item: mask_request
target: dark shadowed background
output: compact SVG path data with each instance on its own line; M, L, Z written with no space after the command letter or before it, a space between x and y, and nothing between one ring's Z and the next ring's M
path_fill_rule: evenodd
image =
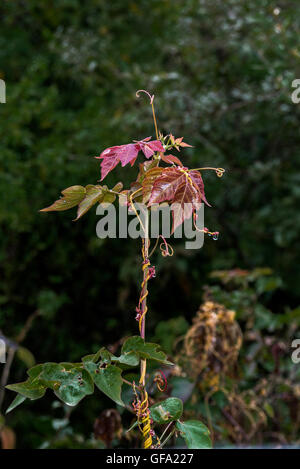
M300 335L299 247L299 144L300 106L291 102L292 81L300 77L300 16L296 1L239 0L1 0L0 78L6 80L6 104L0 104L0 332L15 341L30 316L33 321L13 361L8 382L25 380L25 372L35 361L75 361L103 345L116 344L121 338L138 332L134 317L141 279L139 240L101 240L95 236L97 218L93 209L76 223L72 222L75 213L47 214L37 212L57 199L62 188L93 183L100 179L99 161L92 158L107 147L131 142L154 134L151 111L145 98L136 99L135 91L142 88L154 93L160 131L182 137L194 147L181 151L182 160L190 167L213 166L227 169L221 180L212 171L204 174L206 195L213 208L205 210L205 223L212 230L221 231L217 242L207 237L203 249L185 251L183 243L174 243L175 256L165 259L157 255L154 260L158 277L150 282L150 313L147 318L148 338L162 342L171 357L180 354L180 339L186 334L200 304L208 297L236 311L236 318L245 334L239 360L228 375L224 370L226 392L211 382L201 388L201 372L197 381L188 368L179 370L176 383L186 389L185 379L200 382L197 392L189 395L188 414L209 422L208 405L218 444L294 444L300 441L299 365L291 363L291 342ZM2 444L15 437L17 448L104 446L102 440L93 440L93 420L112 403L99 393L87 398L71 413L51 396L36 402L25 403L6 418ZM106 178L110 188L120 180L129 182L136 174L136 169L118 167ZM246 413L241 403L232 404L231 391L241 395L257 386L262 392L262 400L257 401L260 390L251 399L245 395ZM1 412L4 413L14 394L6 391ZM125 439L113 439L112 446L133 445ZM124 429L130 425L130 418L123 416ZM207 389L218 390L205 400ZM175 393L175 383L170 382L170 392Z

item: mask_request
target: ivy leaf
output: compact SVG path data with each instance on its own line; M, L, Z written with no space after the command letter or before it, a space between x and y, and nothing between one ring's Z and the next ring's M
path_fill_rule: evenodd
M104 356L106 358L108 358L112 355L111 353L107 351L103 346L102 348L98 350L95 354L90 354L83 357L82 358L82 362L90 362L97 363L101 357L102 361Z
M39 378L41 372L42 372L44 364L39 364L34 366L28 370L27 371L28 376L33 379Z
M181 400L177 398L169 398L156 404L150 407L151 418L158 424L165 424L179 419L183 412L183 404Z
M141 358L155 361L163 364L170 365L174 365L168 361L165 353L160 350L160 346L158 344L145 342L140 336L134 336L127 339L124 343L121 350L121 357L118 358L118 361L124 360L130 358L134 363L134 356Z
M81 364L65 363L47 363L43 365L43 369L40 375L41 379L47 382L48 387L52 388L56 396L69 406L75 406L87 395L93 394L94 389L93 380L87 371L83 369Z
M122 168L129 163L133 166L140 150L142 150L146 158L150 158L156 151L163 152L164 150L163 146L159 140L149 141L152 137L147 137L146 139L132 143L123 145L110 147L104 150L97 159L102 159L101 166L101 181L105 178L108 173L116 167L119 162L121 162Z
M207 427L201 422L194 420L190 420L183 422L177 422L176 426L180 433L183 438L184 438L189 449L211 449L212 445L210 437L209 438L210 433Z
M38 380L32 380L30 377L27 381L6 386L7 389L14 391L26 398L28 398L34 400L43 397L46 391L46 387L44 383L42 381Z
M84 370L82 364L64 363L46 363L35 366L28 371L29 378L26 382L14 384L5 387L16 392L30 399L38 399L44 396L47 388L52 389L57 397L69 406L75 406L85 396L93 393L94 387L92 379L88 372Z
M124 404L121 398L121 391L123 382L121 376L122 370L114 365L101 365L90 362L85 361L84 364L85 369L89 372L96 386L105 394L111 399L119 405L124 406Z
M21 395L22 394L17 394L17 395L8 408L7 407L6 414L8 414L10 412L25 401L26 399L26 397Z
M41 212L56 211L64 211L74 207L82 201L86 193L86 189L82 186L77 185L67 188L62 191L63 197L57 200L50 206L40 210Z

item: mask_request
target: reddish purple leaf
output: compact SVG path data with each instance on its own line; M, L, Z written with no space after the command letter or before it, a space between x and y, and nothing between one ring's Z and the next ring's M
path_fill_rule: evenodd
M164 169L156 178L152 183L152 188L148 206L166 201L169 201L172 205L175 204L173 208L173 225L172 232L187 218L188 218L192 215L193 211L198 210L202 200L208 205L204 192L204 186L201 175L197 170L190 171L186 168L172 167ZM144 181L142 185L147 186L147 173Z
M149 206L153 204L171 200L174 198L176 191L180 185L186 181L186 177L185 173L181 171L177 168L170 167L164 169L159 177L157 177L153 184L153 185L149 202Z
M205 196L204 185L200 172L196 170L191 170L193 171L189 171L189 175L194 183L198 188L200 192L201 196L201 198L205 204L211 207L211 206L207 201Z
M183 165L180 159L177 157L173 155L169 154L170 155L162 155L161 158L164 162L171 164L173 163L178 165L179 166L183 167Z
M140 150L142 150L146 158L150 158L155 152L163 152L164 149L160 141L156 140L154 141L150 141L151 137L147 137L146 139L129 144L119 146L115 146L105 149L97 159L102 159L101 166L101 181L105 178L108 173L117 166L120 161L123 167L129 163L130 163L132 167L136 159Z
M164 152L164 148L162 144L159 140L149 141L152 137L148 137L138 142L137 143L144 154L146 158L150 158L154 153L155 152Z

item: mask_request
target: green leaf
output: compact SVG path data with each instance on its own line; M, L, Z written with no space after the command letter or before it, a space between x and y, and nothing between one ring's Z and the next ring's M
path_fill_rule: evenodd
M156 404L150 407L151 418L158 424L163 424L168 423L172 421L177 420L181 417L183 410L183 404L181 400L177 398L169 398Z
M82 357L82 362L90 362L97 363L100 361L102 365L103 363L110 364L116 357L104 347L100 348L95 354L85 355L87 356Z
M84 364L85 369L89 372L94 382L99 389L111 399L119 405L124 406L124 404L121 398L121 391L123 382L121 376L122 370L114 365L106 365L105 363L103 368L95 363L85 361Z
M83 367L82 363L77 364L69 363L44 363L36 366L27 371L29 377L26 382L14 384L5 387L31 399L37 399L43 397L47 388L52 389L57 397L63 401L66 405L75 406L83 398L87 395L92 394L94 390L93 380L87 371Z
M103 352L107 350L104 347L100 349L94 354L90 354L83 357L82 358L82 362L92 362L97 363L102 355Z
M160 350L160 345L153 343L147 343L139 336L134 336L127 339L124 343L121 351L121 355L118 359L119 363L124 363L126 360L129 361L131 365L136 367L137 361L134 356L150 360L153 360L160 363L168 365L174 365L168 361L165 353Z
M76 185L68 188L62 191L63 197L57 200L51 205L39 211L45 212L52 211L64 211L74 207L80 203L83 199L87 190L82 186Z
M121 182L119 182L111 189L115 192L119 192L117 193L121 192L121 191L123 188L123 183Z
M7 409L6 412L7 415L10 412L25 401L26 399L26 397L25 397L20 394L18 394Z
M50 388L54 390L56 396L69 406L75 406L87 395L93 394L94 389L93 380L87 371L83 369L81 364L63 363L55 364L57 363L45 363L39 378L45 381Z
M114 202L116 198L116 194L112 193L114 192L118 192L118 193L123 189L123 185L122 182L120 182L116 184L112 189L113 192L110 192L106 185L102 187L105 189L105 190L102 202L105 203L112 203Z
M116 195L109 190L107 186L93 185L87 185L85 189L86 191L84 198L81 201L78 207L77 216L74 221L76 221L86 213L91 207L97 203L112 203L116 200ZM116 192L120 192L124 185L120 182L113 187L112 191Z
M137 355L134 351L130 351L123 354L123 353L119 356L121 357L113 357L112 360L113 361L123 365L126 365L134 367L139 365L140 361L138 353Z
M39 376L43 369L44 364L38 364L28 370L27 371L28 376L31 378L37 378Z
M211 434L208 429L202 422L194 420L190 420L185 422L177 422L176 426L180 433L183 438L184 438L189 449L211 449L212 445L209 435Z
M86 186L86 191L85 195L83 199L80 203L78 207L77 216L75 220L73 221L76 221L82 216L95 204L102 201L104 195L104 191L102 187L98 185L94 186L95 185L90 185Z
M7 389L14 391L22 395L23 396L33 400L43 397L46 391L46 387L44 383L37 379L38 380L32 380L30 377L27 381L6 386Z

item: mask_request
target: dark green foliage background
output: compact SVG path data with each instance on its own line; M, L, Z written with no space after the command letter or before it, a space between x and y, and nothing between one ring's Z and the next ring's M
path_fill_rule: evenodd
M41 214L37 211L54 201L62 189L71 185L94 183L100 178L99 161L92 158L108 146L125 143L154 134L150 109L145 99L135 99L135 90L142 88L154 92L160 130L184 137L195 148L182 151L183 160L189 168L210 165L227 168L225 176L219 180L213 172L205 174L206 195L213 208L205 211L206 226L221 232L218 243L207 238L203 250L185 252L183 244L176 244L174 258L155 260L158 276L151 284L151 313L148 320L148 335L153 337L157 322L181 315L190 321L200 303L209 272L216 269L271 267L281 280L281 286L269 301L274 314L283 312L285 306L296 307L299 302L299 181L300 106L291 102L291 82L300 76L299 10L296 2L179 0L104 1L98 0L2 1L0 7L0 75L7 85L7 104L0 104L0 214L1 234L0 257L0 330L9 337L15 337L29 315L38 309L44 314L35 323L24 343L38 361L75 361L83 355L137 332L134 317L140 279L139 243L133 240L98 240L95 233L96 218L94 209L76 224L72 222L75 213ZM9 420L16 430L19 447L36 447L53 433L50 416L59 411L50 409L51 397L39 403L27 404ZM84 436L92 433L92 422L100 411L111 404L104 397L98 396L85 400L75 412L74 425ZM117 169L106 178L110 187L120 180L131 181L137 169ZM24 378L25 365L16 360L10 382ZM281 9L279 15L273 14L276 7Z

